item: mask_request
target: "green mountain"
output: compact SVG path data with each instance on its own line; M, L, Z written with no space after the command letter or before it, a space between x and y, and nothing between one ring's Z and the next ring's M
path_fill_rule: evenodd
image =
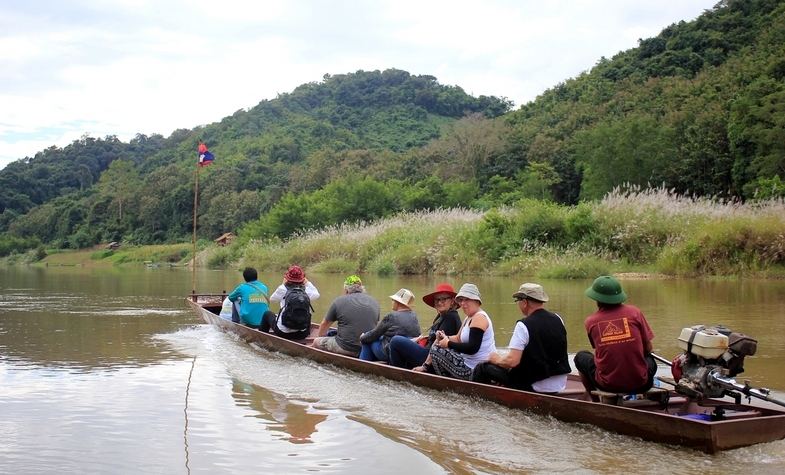
M52 148L0 170L0 232L64 246L80 247L103 241L122 239L142 243L183 240L191 233L195 152L198 140L204 140L218 159L200 174L199 235L208 239L229 230L239 230L245 238L285 237L304 229L381 217L403 210L457 206L487 208L528 198L550 199L567 204L596 199L618 186L664 186L679 193L747 200L785 196L785 2L772 0L730 0L721 2L694 21L670 25L655 37L640 40L638 47L598 61L591 70L559 84L512 113L508 101L494 97L471 98L458 87L440 85L435 78L391 70L330 76L201 128L175 131L169 138L138 136L126 144L112 137L102 139L84 138L62 149Z
M198 141L204 140L218 159L201 173L200 231L207 237L239 227L242 223L259 217L287 192L314 190L356 168L357 176L372 174L381 167L393 168L395 157L440 136L445 127L470 113L492 118L510 111L510 102L494 97L471 97L458 87L440 85L433 76L414 76L404 71L391 69L325 77L322 82L302 85L290 93L237 112L219 122L192 130L177 130L169 137L139 135L126 144L113 137L98 139L85 137L61 149L52 147L32 157L13 162L0 172L0 230L18 236L31 237L63 246L80 247L103 241L124 239L142 243L178 240L189 234L192 221L194 173Z
M785 173L785 3L772 0L730 0L721 2L694 21L677 23L664 29L658 36L639 41L639 47L619 53L611 59L602 58L592 70L560 84L507 117L515 129L515 140L525 163L545 163L557 170L562 181L552 189L558 201L573 202L580 198L593 199L622 184L663 185L685 194L742 198L782 196Z

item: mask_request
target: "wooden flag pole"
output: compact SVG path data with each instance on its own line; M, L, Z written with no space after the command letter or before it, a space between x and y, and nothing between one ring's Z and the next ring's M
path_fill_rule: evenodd
M192 255L192 293L196 294L196 243L197 221L198 194L199 182L199 163L197 162L196 168L194 173L195 175L194 199L193 222L193 229L192 244L193 248Z

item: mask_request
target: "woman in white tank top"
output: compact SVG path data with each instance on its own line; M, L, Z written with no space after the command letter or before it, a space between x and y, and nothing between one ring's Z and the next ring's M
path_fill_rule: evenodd
M437 339L431 348L428 358L423 365L413 369L417 371L426 371L445 376L468 380L472 380L472 372L477 365L488 360L491 354L496 351L493 328L491 320L487 313L481 308L481 296L476 284L466 283L461 288L455 298L466 316L461 328L457 335L448 337L442 333L437 332Z

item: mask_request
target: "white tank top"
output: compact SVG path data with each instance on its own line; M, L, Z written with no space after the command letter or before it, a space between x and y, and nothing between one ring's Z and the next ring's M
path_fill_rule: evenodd
M485 311L480 310L471 317L466 318L473 318L480 314L484 315L487 319L488 323L488 327L483 334L481 345L477 353L471 355L462 353L465 363L468 367L473 369L478 364L488 361L490 354L496 351L495 341L493 327L490 317ZM460 336L461 342L469 342L470 322L467 321L461 328Z

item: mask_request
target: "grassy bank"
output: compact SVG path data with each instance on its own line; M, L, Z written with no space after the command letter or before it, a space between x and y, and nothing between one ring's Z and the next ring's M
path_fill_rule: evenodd
M588 278L607 273L636 273L681 276L729 276L785 278L785 203L781 200L745 204L679 196L664 190L613 192L600 201L570 207L537 200L522 200L513 207L486 211L456 209L409 213L373 222L331 227L298 235L286 240L251 241L226 247L217 247L207 242L199 242L198 265L214 268L238 268L249 265L268 270L284 270L292 263L298 263L313 272L396 274L492 274L499 275L524 274L545 278ZM47 256L38 262L47 265L187 264L191 257L191 243L149 246L124 246L114 251L102 249L61 252L47 250ZM10 259L16 262L36 261L40 256L32 252Z
M140 246L125 245L115 251L97 247L88 249L73 250L46 249L43 254L36 250L20 254L12 254L1 261L6 264L26 264L48 266L93 266L97 267L127 264L133 265L158 264L185 265L190 259L192 251L192 244L188 243L171 244Z
M685 276L705 275L785 278L785 204L781 200L745 204L679 196L664 190L613 192L600 201L569 207L536 200L523 200L514 207L481 212L459 209L405 214L371 223L323 229L284 241L252 241L246 246L215 251L206 261L215 267L229 264L284 269L291 263L298 263L314 271L346 273L356 271L383 274L506 274L522 273L547 278L583 278L605 273L638 272Z

